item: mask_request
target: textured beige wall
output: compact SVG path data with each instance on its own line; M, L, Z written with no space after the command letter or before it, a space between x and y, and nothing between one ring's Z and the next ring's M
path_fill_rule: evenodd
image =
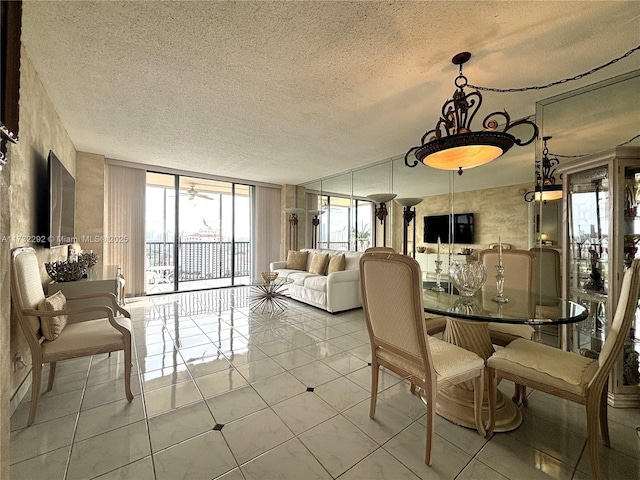
M49 150L53 150L69 171L75 176L76 168L76 151L23 47L21 54L19 144L9 147L9 157L10 167L1 172L0 193L1 208L0 213L0 223L3 239L9 240L1 243L0 250L1 264L0 294L2 321L0 340L0 351L2 355L0 384L2 395L0 433L0 478L9 478L9 425L8 421L10 410L8 400L14 396L21 384L30 372L30 368L21 368L14 374L11 361L18 352L30 365L31 361L28 346L13 314L9 317L9 300L10 294L8 276L9 249L24 245L33 246L36 250L41 266L41 278L44 285L50 281L44 269L44 263L67 253L65 248L46 249L40 244L31 243L29 237L48 234L39 224L44 206L40 203L48 197L47 172L47 158Z
M0 479L9 478L9 467L10 453L9 449L10 429L10 401L12 393L11 387L10 323L9 259L10 245L8 241L0 241ZM10 178L11 162L0 171L0 234L3 240L10 234L10 216L8 188L10 184ZM11 159L10 146L8 158Z
M463 247L469 247L474 249L475 253L493 243L497 243L499 235L503 243L511 244L516 248L527 249L529 240L529 204L523 200L523 194L529 184L518 185L456 193L453 196L453 209L455 213L474 213L475 237L475 243L470 245L455 245L455 254ZM423 243L424 216L431 215L448 214L450 210L450 195L427 196L424 201L416 206L416 217L414 221L416 230L416 247L423 246L435 252L435 244L427 244ZM393 247L398 251L402 251L403 225L402 208L398 206L393 212L395 226L394 230ZM408 231L411 239L413 223Z
M103 257L103 242L96 240L104 236L104 187L105 157L101 155L82 152L78 152L76 159L76 203L78 207L76 211L76 235L83 250L90 250L99 255L98 265L102 265Z

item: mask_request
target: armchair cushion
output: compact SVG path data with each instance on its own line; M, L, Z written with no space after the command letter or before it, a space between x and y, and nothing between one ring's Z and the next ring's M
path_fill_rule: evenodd
M73 358L111 351L119 350L123 342L123 334L111 325L106 317L102 319L91 320L70 324L58 341L52 342L45 341L42 345L44 358L48 361L53 361ZM116 322L131 331L131 322L129 318L117 317Z
M57 316L41 316L41 331L46 340L53 341L58 337L67 324L68 319L67 315L59 315ZM58 291L43 300L38 307L38 310L45 311L50 311L65 310L66 306L66 298L61 291Z
M334 272L343 271L345 268L346 262L344 253L338 255L334 255L330 257L328 266L327 270L327 274L334 273Z
M324 253L314 252L312 258L311 263L309 269L309 273L320 275L326 275L327 266L329 261L329 253Z
M294 251L290 250L287 255L286 268L288 269L305 271L307 264L308 251Z

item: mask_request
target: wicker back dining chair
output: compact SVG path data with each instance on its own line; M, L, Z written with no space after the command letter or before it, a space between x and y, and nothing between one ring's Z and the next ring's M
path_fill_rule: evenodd
M505 249L502 253L503 265L505 269L504 287L517 289L533 293L535 272L535 255L528 251L516 249ZM502 346L506 345L517 338L524 338L531 339L534 329L531 325L517 325L490 323L489 328L490 335L493 343ZM499 262L499 251L495 249L486 249L479 252L479 262L483 264L487 272L487 279L495 279L496 267ZM531 300L535 298L532 293Z
M374 418L376 408L379 367L383 366L410 382L412 394L418 386L426 406L426 438L425 463L431 466L431 451L435 423L436 393L438 388L473 380L474 392L474 409L476 428L483 437L486 433L481 414L484 385L484 360L476 354L428 335L425 327L421 275L418 263L410 257L399 254L377 253L364 253L360 261L360 269L363 306L371 345L372 357L371 363L372 373L370 405L370 417Z
M594 479L601 479L598 451L598 425L600 429L604 444L610 447L607 413L607 384L614 365L619 359L638 308L638 299L640 292L640 259L636 259L625 274L617 307L604 344L597 360L584 357L546 345L522 339L515 340L504 348L494 353L487 361L490 372L495 371L491 376L494 388L501 379L507 379L543 392L584 405L586 410L587 436L587 445Z

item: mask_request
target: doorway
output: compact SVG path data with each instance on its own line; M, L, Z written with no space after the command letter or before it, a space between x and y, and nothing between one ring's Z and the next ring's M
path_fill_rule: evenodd
M253 187L236 183L179 175L151 172L147 172L146 199L146 254L145 265L147 294L198 290L230 286L246 283L251 273L251 225L252 221L251 202Z

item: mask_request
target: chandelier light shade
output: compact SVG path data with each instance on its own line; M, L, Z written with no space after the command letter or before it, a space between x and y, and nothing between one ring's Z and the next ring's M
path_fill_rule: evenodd
M459 66L459 73L454 82L457 88L452 97L443 104L441 116L436 123L435 128L426 132L421 139L421 144L410 149L405 156L405 166L414 167L419 163L438 169L449 170L456 170L462 176L463 170L483 165L503 155L514 145L524 146L532 142L538 135L537 124L525 119L512 123L509 115L506 111L489 113L482 122L483 130L476 132L471 131L471 123L482 103L482 96L477 90L467 93L463 90L467 85L467 79L462 73L462 67L471 57L470 52L462 52L453 57L452 63ZM530 139L524 141L507 132L517 125L528 125L534 130ZM499 118L505 125L499 131ZM416 158L410 162L409 158L412 154Z
M536 201L545 203L551 201L561 199L563 195L562 188L562 184L556 183L555 172L557 165L560 163L558 159L554 157L549 158L549 151L547 145L547 141L551 139L551 136L545 136L543 139L543 157L541 161L536 160L536 185L534 190L525 193L524 200L528 202Z
M403 207L412 207L417 205L423 201L423 198L419 198L418 197L414 198L403 198L395 199L396 203Z
M375 209L375 216L380 222L383 227L383 246L386 246L386 219L388 214L388 210L386 204L395 198L397 194L391 193L381 193L379 194L372 194L367 196L367 198L376 204L380 204ZM373 243L373 247L377 246L377 228L373 229L374 234Z

